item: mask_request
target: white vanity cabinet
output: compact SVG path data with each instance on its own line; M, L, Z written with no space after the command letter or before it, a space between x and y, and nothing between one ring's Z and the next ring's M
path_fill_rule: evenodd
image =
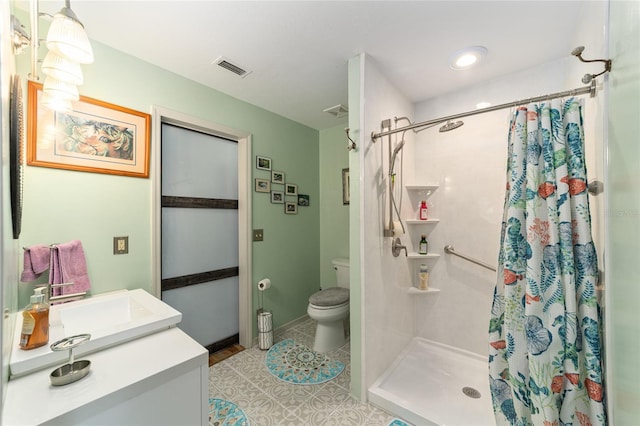
M77 358L91 360L91 372L85 378L65 386L55 387L50 384L49 374L53 368L43 369L9 381L3 409L2 425L137 425L208 425L208 351L179 329L174 327L138 339Z
M426 200L434 191L438 189L438 185L405 185L412 206L416 207L413 217L404 220L408 237L411 239L413 247L417 247L421 235L428 235L434 226L438 224L440 220L432 217L430 212L428 212L428 220L422 220L416 219L419 214L418 207L421 200ZM408 259L412 260L414 272L413 276L417 278L417 273L420 263L426 263L431 270L431 262L436 261L441 255L433 252L433 247L429 245L428 254L424 255L418 254L417 251L410 251L407 255ZM432 283L430 280L429 290L421 290L414 286L408 287L408 293L414 295L434 294L439 292L439 289L431 287Z

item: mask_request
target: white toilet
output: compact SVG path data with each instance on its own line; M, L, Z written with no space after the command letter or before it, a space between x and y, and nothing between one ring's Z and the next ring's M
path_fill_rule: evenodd
M344 320L348 317L349 311L349 259L338 258L331 261L336 272L337 282L337 287L329 287L315 293L309 298L309 303L307 311L309 317L317 321L317 326L313 350L322 353L328 352L343 346L346 342Z

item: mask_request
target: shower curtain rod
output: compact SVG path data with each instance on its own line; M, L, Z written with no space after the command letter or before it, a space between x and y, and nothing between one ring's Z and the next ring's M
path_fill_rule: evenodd
M389 135L430 125L458 119L464 117L515 107L526 104L570 96L576 96L588 94L592 97L596 97L596 84L594 78L589 86L582 87L571 90L535 97L520 100L513 102L498 105L471 111L469 111L453 115L412 124L402 127L378 133L372 132L371 136L372 142L376 143L376 139Z

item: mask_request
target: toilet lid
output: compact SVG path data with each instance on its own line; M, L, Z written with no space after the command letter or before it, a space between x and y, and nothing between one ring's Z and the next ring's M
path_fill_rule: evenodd
M320 291L310 296L309 301L312 305L319 306L334 306L342 304L349 300L349 290L345 288L337 287L332 287Z

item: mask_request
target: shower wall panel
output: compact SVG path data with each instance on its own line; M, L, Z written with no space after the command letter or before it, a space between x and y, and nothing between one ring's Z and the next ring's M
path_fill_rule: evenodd
M465 124L457 129L442 134L435 128L419 133L417 142L414 168L417 182L439 184L439 188L429 199L430 213L442 220L430 234L430 248L443 256L432 267L430 279L431 286L441 289L440 293L432 297L422 297L416 300L415 319L417 336L460 348L483 355L487 354L487 335L493 291L498 277L495 273L464 260L444 253L443 247L449 243L458 251L497 267L500 230L504 200L508 126L511 111L506 109L462 118ZM421 121L473 110L478 102L490 102L495 105L583 86L580 80L586 70L572 57L552 62L426 101L416 105L416 120ZM602 126L603 120L602 105L605 95L592 99L585 97L585 130L589 179L602 179ZM602 196L590 198L595 237L600 253L603 246Z
M391 253L391 237L383 237L383 228L389 217L388 174L389 138L372 143L370 137L364 136L358 152L362 171L362 217L360 223L360 232L363 240L361 281L364 336L363 342L365 386L369 387L407 345L414 335L413 310L413 298L406 292L411 280L408 262L404 254L394 258ZM379 132L382 120L389 119L395 128L394 116L413 116L413 107L380 72L372 58L364 55L364 97L366 101L363 135L370 135L372 131ZM408 133L404 151L404 159L412 158L414 146L413 135ZM413 167L405 165L404 176L405 180L412 180ZM402 243L410 246L410 241L403 235ZM395 145L400 139L395 136L390 140Z

